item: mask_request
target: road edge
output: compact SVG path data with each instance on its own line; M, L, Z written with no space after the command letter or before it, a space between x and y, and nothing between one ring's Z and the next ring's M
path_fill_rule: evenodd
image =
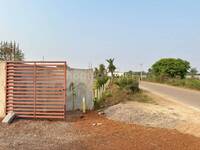
M161 94L157 92L147 89L149 88L141 87L140 85L140 89L147 91L152 94L156 95L164 99L178 104L183 106L197 111L200 112L200 109L197 108L193 106L187 105L186 104L179 101L168 96L164 94Z
M166 86L167 87L176 89L181 90L187 91L191 92L200 93L200 91L198 90L186 88L182 87L174 86L166 84L159 83L155 82L145 81L140 81L142 82L150 84L156 84L162 86Z

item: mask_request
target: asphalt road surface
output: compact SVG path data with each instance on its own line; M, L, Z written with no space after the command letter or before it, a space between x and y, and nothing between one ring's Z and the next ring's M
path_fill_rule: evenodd
M159 94L160 96L164 96L166 98L172 99L176 101L178 101L187 105L190 106L197 108L200 110L200 92L198 91L185 89L177 87L176 87L160 84L148 82L141 82L140 84L140 88L147 91L151 92L155 94Z

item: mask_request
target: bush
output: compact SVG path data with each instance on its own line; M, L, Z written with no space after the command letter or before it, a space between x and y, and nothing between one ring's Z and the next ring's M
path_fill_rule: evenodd
M102 100L98 100L96 97L94 100L94 109L98 109L101 108L101 103L103 103Z
M200 90L200 80L196 79L187 79L185 82L186 87L195 89Z
M99 88L107 82L109 78L106 76L102 76L104 77L100 77L96 78L95 83L95 87L96 89Z
M115 84L117 84L120 88L125 89L132 92L133 93L135 93L139 91L139 83L136 79L128 77L121 77L117 79L116 78Z
M186 79L182 80L175 80L169 84L172 84L170 85L180 86L188 88L200 90L200 80L194 79Z
M110 97L112 97L112 93L109 91L105 91L107 92L103 93L102 97L99 99L95 98L94 101L94 107L96 110L101 108L105 107L106 104L105 103L106 99Z
M95 99L94 102L94 106L95 110L107 108L107 107L111 106L128 101L135 101L145 103L149 103L156 104L156 103L141 90L140 91L133 94L131 91L131 93L126 90L127 89L121 89L118 85L114 84L118 82L116 80L115 78L115 83L113 81L109 86L109 87L105 93L104 93L100 99Z

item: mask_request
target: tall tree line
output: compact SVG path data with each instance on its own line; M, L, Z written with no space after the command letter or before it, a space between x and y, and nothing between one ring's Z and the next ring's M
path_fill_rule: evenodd
M16 44L15 40L14 42L1 41L0 44L0 61L20 61L24 60L24 55L23 51L19 48L19 44Z

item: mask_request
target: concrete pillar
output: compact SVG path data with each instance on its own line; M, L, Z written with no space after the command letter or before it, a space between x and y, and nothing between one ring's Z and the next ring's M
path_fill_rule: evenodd
M1 118L5 117L6 113L5 111L6 103L6 98L5 100L6 94L5 90L6 84L6 72L5 68L6 66L6 62L0 62L0 118Z

